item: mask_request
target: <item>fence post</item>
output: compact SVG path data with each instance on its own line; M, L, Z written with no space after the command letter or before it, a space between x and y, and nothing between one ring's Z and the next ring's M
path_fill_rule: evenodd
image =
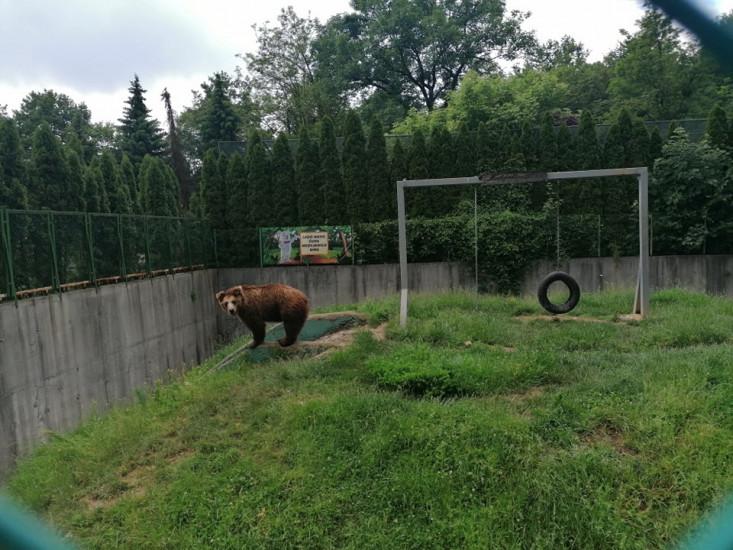
M597 257L601 257L601 215L598 215L597 222Z
M0 208L0 229L8 274L8 285L7 292L9 297L14 300L17 300L14 276L14 271L11 234L10 227L10 215L6 208Z
M57 247L53 212L49 212L47 215L47 226L52 258L52 286L56 291L60 293L60 277L58 264Z
M94 250L92 226L91 217L91 213L85 213L84 219L85 221L85 234L86 232L88 250L90 266L90 275L91 281L96 288L97 286L97 281L94 257Z
M124 280L127 280L127 274L125 256L124 242L123 238L122 221L122 216L118 214L117 217L117 227L118 237L120 252L120 264L122 276Z

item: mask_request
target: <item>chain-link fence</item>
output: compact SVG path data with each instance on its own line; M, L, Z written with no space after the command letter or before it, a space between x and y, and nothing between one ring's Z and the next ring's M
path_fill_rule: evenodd
M147 277L165 273L199 269L216 263L216 243L214 234L207 223L194 218L125 215L94 213L0 209L1 247L0 291L4 300Z

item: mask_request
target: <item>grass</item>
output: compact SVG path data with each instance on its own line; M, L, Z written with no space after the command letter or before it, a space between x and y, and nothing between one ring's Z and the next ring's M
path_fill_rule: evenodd
M409 327L400 330L394 318L398 302L389 300L360 305L375 325L389 320L388 340L379 343L365 332L353 346L323 359L240 365L236 369L207 376L205 364L181 380L140 395L137 403L91 420L71 435L58 435L20 464L7 486L12 494L85 546L95 548L663 548L674 544L733 487L733 302L680 291L663 291L652 296L652 319L635 323L614 322L615 315L630 310L630 294L585 295L572 316L599 318L605 322L551 322L531 318L542 313L533 300L456 294L422 297L412 302Z

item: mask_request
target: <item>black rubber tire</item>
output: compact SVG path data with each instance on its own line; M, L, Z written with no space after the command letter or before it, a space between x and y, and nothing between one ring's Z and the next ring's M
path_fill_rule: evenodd
M577 305L580 299L580 288L577 282L568 273L557 271L549 274L542 280L538 288L538 299L540 304L544 309L553 314L563 314L572 311ZM548 297L548 291L551 284L557 281L562 281L567 287L570 293L567 301L562 304L553 304Z

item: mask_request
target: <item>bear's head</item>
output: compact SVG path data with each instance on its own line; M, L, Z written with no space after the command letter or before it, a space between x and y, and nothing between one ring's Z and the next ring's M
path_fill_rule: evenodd
M216 294L217 301L224 311L233 316L237 315L238 308L243 299L242 289L239 287L235 287L225 291L221 291Z

